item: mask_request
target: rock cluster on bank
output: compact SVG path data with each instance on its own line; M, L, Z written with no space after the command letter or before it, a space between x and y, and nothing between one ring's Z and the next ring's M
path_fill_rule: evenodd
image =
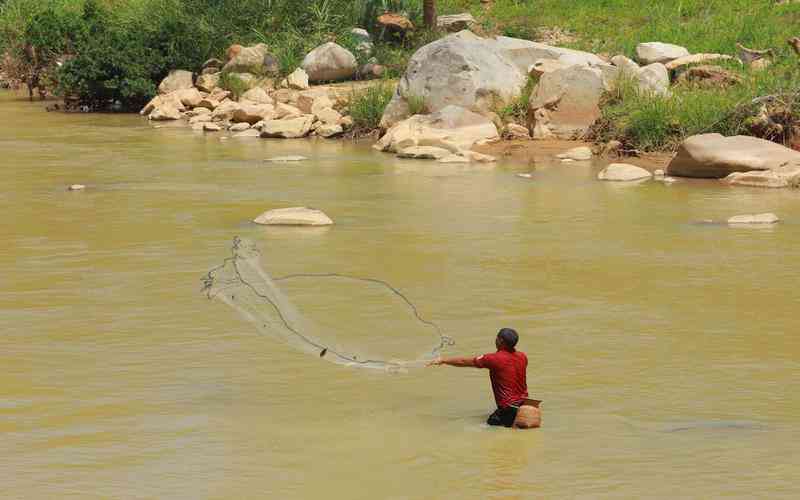
M207 132L230 131L235 137L300 138L312 135L329 138L341 135L353 125L353 119L346 114L351 93L328 86L312 86L311 83L354 79L358 71L355 56L346 49L332 42L316 48L307 55L301 66L281 80L277 82L278 68L277 60L263 43L248 47L233 45L227 50L226 61L211 59L204 64L198 76L187 70L172 70L159 86L159 93L140 112L153 121L183 121L196 130ZM226 79L232 79L247 87L238 97L221 86Z

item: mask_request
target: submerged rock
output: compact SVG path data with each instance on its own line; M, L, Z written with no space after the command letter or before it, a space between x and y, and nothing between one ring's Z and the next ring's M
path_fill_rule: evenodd
M332 225L333 221L324 212L312 208L300 207L292 207L290 208L276 209L265 212L253 220L256 224L267 225L311 226L321 226Z
M557 158L564 160L580 161L584 161L591 160L593 156L593 153L590 147L583 146L579 147L573 148L563 153L557 155Z
M308 158L300 155L288 155L286 156L282 156L269 158L264 160L266 162L280 163L295 162L303 161L308 160Z
M67 189L70 191L78 191L86 189L86 186L81 184L73 184L67 187Z
M398 157L402 158L415 159L436 160L444 158L452 154L450 150L431 146L416 146L403 149L398 152Z
M727 222L730 225L770 225L778 223L781 220L773 213L764 213L760 214L756 214L740 215L729 218Z
M640 167L634 165L619 163L614 163L609 165L598 174L598 179L604 181L628 182L633 181L639 181L652 178L652 176L650 172Z

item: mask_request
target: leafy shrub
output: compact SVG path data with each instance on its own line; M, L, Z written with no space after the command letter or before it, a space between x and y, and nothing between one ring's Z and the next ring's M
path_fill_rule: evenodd
M231 92L237 101L246 91L250 89L250 85L234 73L224 72L220 75L219 86L220 87Z

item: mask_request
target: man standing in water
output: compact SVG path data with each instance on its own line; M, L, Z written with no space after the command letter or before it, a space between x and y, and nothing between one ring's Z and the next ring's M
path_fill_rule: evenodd
M475 357L465 357L439 358L429 363L429 365L446 365L458 367L465 367L486 368L490 370L490 378L495 400L498 408L487 420L488 425L511 427L514 423L520 406L527 400L528 396L526 379L527 357L524 353L515 349L519 337L515 330L508 328L503 328L498 333L495 342L497 352Z

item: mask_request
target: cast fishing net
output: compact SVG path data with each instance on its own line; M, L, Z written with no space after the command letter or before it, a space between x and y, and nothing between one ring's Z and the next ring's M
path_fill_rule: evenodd
M418 366L440 355L444 348L454 343L437 324L423 317L415 304L399 290L384 280L336 273L302 273L273 278L261 266L261 254L254 244L236 237L233 242L230 256L219 266L211 270L203 279L203 292L208 298L222 300L254 325L260 334L285 342L302 351L332 362L357 367L396 371Z

